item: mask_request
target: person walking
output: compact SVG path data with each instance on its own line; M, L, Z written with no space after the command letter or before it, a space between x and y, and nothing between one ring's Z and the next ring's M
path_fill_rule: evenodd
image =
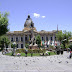
M31 58L33 55L33 51L31 51Z
M25 57L27 57L27 49L25 52Z
M69 58L71 58L72 56L72 51L70 51L70 55Z

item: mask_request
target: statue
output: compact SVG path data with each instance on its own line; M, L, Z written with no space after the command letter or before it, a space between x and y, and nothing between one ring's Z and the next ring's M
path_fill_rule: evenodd
M31 31L31 38L29 48L32 49L37 49L38 47L37 43L36 45L36 40L34 35L33 28L34 27L32 23L31 28L32 28Z
M30 28L34 27L34 22L33 24L31 17L30 19L30 15L28 15L28 19L27 17L25 24L24 23L24 27Z

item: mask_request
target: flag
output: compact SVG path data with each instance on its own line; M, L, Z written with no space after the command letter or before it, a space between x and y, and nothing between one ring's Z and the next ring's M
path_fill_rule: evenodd
M44 41L42 41L42 45L44 45Z
M55 46L57 46L57 42L55 40Z
M52 41L52 46L54 46L54 41Z
M42 45L42 40L41 42L41 47Z
M50 39L48 42L48 45L50 45Z

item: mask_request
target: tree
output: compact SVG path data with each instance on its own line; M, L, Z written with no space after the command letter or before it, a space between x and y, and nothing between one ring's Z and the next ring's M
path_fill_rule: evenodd
M60 41L60 46L61 44L62 39L63 41L63 35L62 31L59 31L56 35L57 40Z
M72 33L68 31L68 33L65 29L63 32L63 38L62 43L64 47L65 48L66 48L66 44L70 43L69 42L69 39L72 35Z
M28 48L29 48L29 44L25 44L25 47Z
M69 40L69 39L72 35L72 33L68 31L68 33L65 29L62 33L61 31L56 34L57 39L60 41L60 46L62 42L63 45L65 49L67 47L64 45L68 44Z
M9 13L5 12L4 14L0 12L0 36L5 35L3 34L7 34L5 33L9 31L8 26L9 22L8 24L8 17Z
M72 33L71 32L67 32L65 29L63 32L63 40L66 39L65 43L67 43L68 45L69 39L72 35Z
M36 39L36 43L40 49L41 43L41 39L40 35L37 35Z
M7 36L3 35L4 36L0 36L0 45L2 51L3 49L3 48L9 45L10 41Z

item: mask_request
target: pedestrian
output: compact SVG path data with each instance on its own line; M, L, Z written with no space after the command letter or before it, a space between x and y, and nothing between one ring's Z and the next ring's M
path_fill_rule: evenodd
M27 57L27 49L25 52L25 57Z
M70 58L72 57L72 51L70 51L69 59Z
M33 51L31 51L31 58L33 55Z

